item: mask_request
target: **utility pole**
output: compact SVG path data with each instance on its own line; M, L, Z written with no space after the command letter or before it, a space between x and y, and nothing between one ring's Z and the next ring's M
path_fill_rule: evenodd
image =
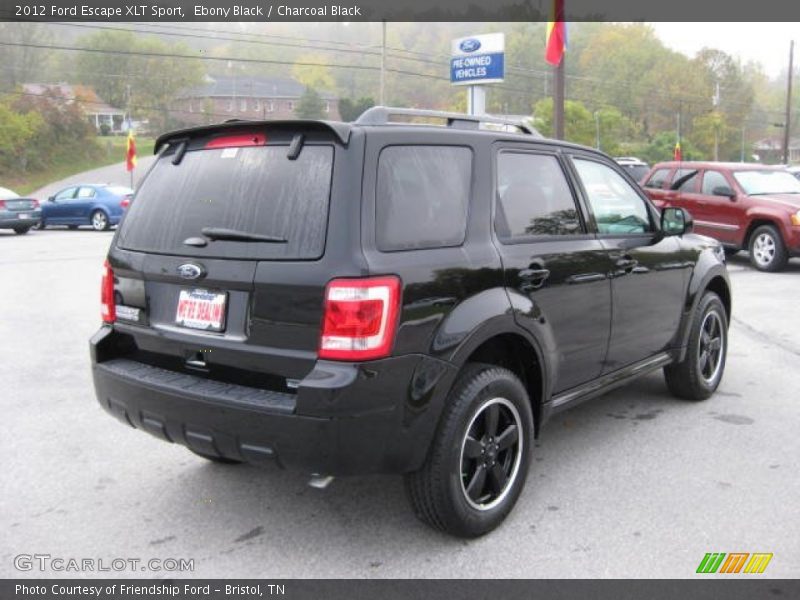
M565 85L565 63L566 57L562 53L561 61L554 69L553 111L554 129L554 135L555 139L563 140L565 138L564 115Z
M793 68L793 62L794 40L790 41L789 65L787 79L787 87L786 102L783 145L782 151L784 164L789 164L790 154L789 146L790 142L791 122L791 102L792 90Z
M714 132L714 161L718 161L719 157L718 153L719 147L719 124L717 119L718 115L718 108L720 101L720 97L719 82L716 82L715 93L712 99L714 110L714 120L713 124Z
M595 110L594 114L596 129L596 149L599 150L601 149L600 132L600 128L599 111Z
M740 162L744 163L745 161L745 126L743 123L741 131L741 145L740 158Z
M380 81L379 102L380 106L385 106L385 82L386 60L386 22L385 19L382 23L382 34L381 57Z

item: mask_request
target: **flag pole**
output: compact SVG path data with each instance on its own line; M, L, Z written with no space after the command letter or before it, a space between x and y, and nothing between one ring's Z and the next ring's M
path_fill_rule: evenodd
M562 54L561 60L558 65L554 66L553 112L554 126L554 137L562 141L565 137L564 121L565 79L565 54Z

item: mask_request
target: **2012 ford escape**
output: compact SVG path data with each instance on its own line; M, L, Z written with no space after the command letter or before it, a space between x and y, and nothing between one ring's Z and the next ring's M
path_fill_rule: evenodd
M677 207L658 212L631 178L608 156L587 148L542 138L534 131L494 119L376 107L351 124L312 121L234 122L167 133L156 141L157 160L142 184L110 248L102 282L102 326L90 341L95 389L101 406L122 421L214 461L276 464L327 476L381 472L403 474L413 510L428 524L457 536L479 536L496 527L512 509L525 483L536 435L550 415L662 367L670 390L682 399L704 400L718 387L725 365L731 297L723 250L716 241L691 233L691 215Z

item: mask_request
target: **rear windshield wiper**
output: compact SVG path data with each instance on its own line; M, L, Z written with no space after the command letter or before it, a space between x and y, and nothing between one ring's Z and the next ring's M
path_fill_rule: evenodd
M201 233L210 240L236 241L249 242L274 243L287 243L287 239L275 236L265 235L246 232L232 229L212 227L205 227L201 229Z

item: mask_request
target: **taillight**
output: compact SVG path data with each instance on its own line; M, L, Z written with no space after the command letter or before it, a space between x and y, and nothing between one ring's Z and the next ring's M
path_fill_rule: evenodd
M114 323L116 319L115 303L114 298L114 276L113 271L107 259L104 263L101 284L101 317L104 323Z
M120 205L121 208L126 209L130 204L132 195L127 195L121 198Z
M6 208L6 204L4 200L0 200L0 209L4 209Z
M237 147L258 146L266 144L266 135L262 133L243 133L241 134L227 135L214 138L205 144L205 149L228 148Z
M319 358L338 360L364 360L382 358L390 354L396 333L400 304L400 279L394 276L387 276L363 279L335 279L326 286L323 322L319 352Z

